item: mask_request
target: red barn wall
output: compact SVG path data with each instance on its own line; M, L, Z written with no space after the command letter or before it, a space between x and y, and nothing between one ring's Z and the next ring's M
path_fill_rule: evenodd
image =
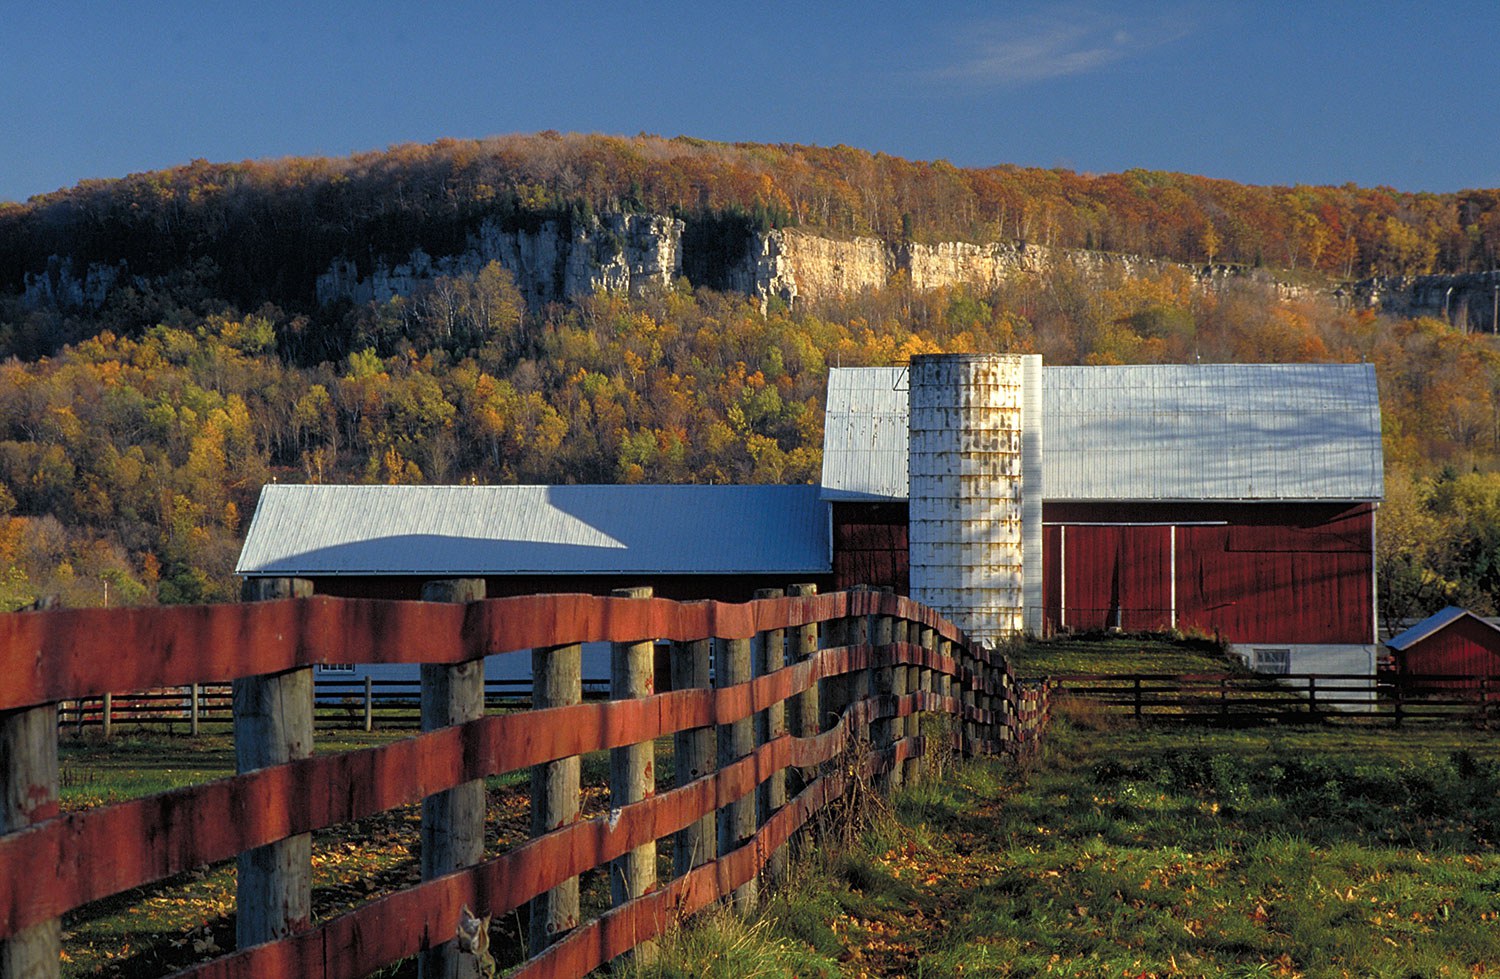
M893 588L897 594L908 595L910 590L908 535L909 509L905 502L833 503L832 508L833 555L833 582L836 589L842 590L857 585Z
M1333 643L1371 644L1374 640L1372 504L1098 504L1056 503L1043 506L1048 533L1044 534L1044 600L1049 628L1090 629L1118 625L1126 629L1159 628L1171 623L1175 587L1176 626L1218 634L1230 642Z
M1402 674L1440 674L1470 677L1500 676L1500 631L1467 616L1456 620L1437 632L1417 642L1398 655ZM1471 687L1479 685L1477 679L1463 681L1437 681L1426 685L1448 687Z

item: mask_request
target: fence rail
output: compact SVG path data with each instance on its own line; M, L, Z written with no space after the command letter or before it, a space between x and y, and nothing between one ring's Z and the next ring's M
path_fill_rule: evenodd
M1139 720L1177 721L1245 725L1258 723L1340 719L1397 726L1410 722L1457 721L1487 724L1500 721L1500 676L1433 674L1372 674L1302 673L1274 674L1214 673L1193 674L1134 673L1130 674L1074 674L1052 677L1056 695L1087 702L1109 713L1127 714Z
M238 950L190 967L180 976L362 976L412 956L474 970L453 946L461 906L499 916L531 904L533 921L548 922L519 976L581 976L655 936L678 916L730 896L744 897L790 839L857 777L888 787L918 776L935 745L918 733L917 715L938 712L955 717L955 746L965 754L1032 751L1048 717L1048 686L1018 683L1004 660L972 645L958 629L909 599L868 591L817 595L805 594L737 604L575 596L411 602L306 597L182 609L47 612L0 617L0 798L17 801L0 823L0 959L14 975L56 975L61 915L88 903L231 857L238 858ZM58 703L86 701L116 690L207 689L232 678L237 776L99 808L59 815L56 802ZM314 925L309 914L309 833L421 802L423 881ZM314 665L351 662L422 663L422 733L358 751L311 755ZM462 800L467 787L489 776L530 769L533 774L533 840L498 854L469 846L477 830ZM537 710L485 714L473 705L480 662L485 655L530 648L536 675L549 677ZM718 763L679 772L676 787L657 795L636 767L661 737L691 738L716 731ZM611 766L610 816L578 820L578 756L606 749L636 760ZM578 922L576 879L597 866L621 877L613 910L589 922ZM612 699L583 703L579 643L612 642ZM649 673L630 679L642 646L670 640L673 671L690 687L654 693ZM631 854L675 836L678 875L655 887L655 862L631 862ZM854 745L860 761L853 772L833 763ZM295 594L301 586L285 580L270 593ZM766 791L779 775L795 792Z

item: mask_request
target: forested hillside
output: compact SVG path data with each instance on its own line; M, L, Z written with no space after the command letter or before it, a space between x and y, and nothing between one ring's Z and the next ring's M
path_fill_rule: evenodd
M941 162L916 162L845 147L711 143L695 139L544 134L469 141L446 140L339 159L293 159L225 164L197 161L185 167L86 183L18 205L0 205L0 290L15 291L53 255L71 256L81 264L128 262L132 274L193 277L245 308L269 300L285 306L312 301L311 282L338 255L361 261L407 251L417 241L432 255L455 251L484 217L511 228L623 208L678 215L689 223L688 234L728 237L749 227L794 226L835 235L868 235L892 241L1012 241L1136 254L1189 263L1225 262L1309 270L1339 276L1487 270L1500 260L1500 190L1438 195L1354 187L1257 187L1180 174L1138 170L1102 175L1009 166L963 169Z
M1254 188L1176 175L1135 173L1097 177L1005 167L973 172L852 151L544 134L472 143L447 142L355 158L191 167L90 184L0 211L0 344L13 355L0 371L0 609L56 593L69 605L220 600L233 596L232 564L259 489L267 480L417 482L813 481L819 477L823 394L828 366L900 363L917 351L1039 351L1049 363L1338 360L1374 362L1381 380L1391 500L1381 513L1383 610L1401 616L1456 600L1488 612L1500 596L1500 362L1485 337L1461 334L1442 321L1390 319L1320 299L1282 300L1271 283L1243 280L1208 287L1181 267L1058 266L984 290L956 287L917 292L898 279L884 289L796 308L679 283L632 297L605 293L541 307L525 304L504 267L436 279L411 296L324 309L285 287L338 254L373 254L417 225L423 235L458 234L479 211L518 222L633 206L682 214L723 236L775 222L814 224L828 232L983 241L1022 236L1199 261L1228 259L1339 272L1392 264L1460 270L1490 263L1500 239L1497 193L1437 196L1351 188ZM57 253L151 269L155 279L119 288L97 309L27 306L17 295L24 272Z

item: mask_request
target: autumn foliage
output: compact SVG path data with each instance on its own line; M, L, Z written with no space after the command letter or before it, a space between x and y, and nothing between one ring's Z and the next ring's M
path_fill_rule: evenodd
M416 294L378 303L316 307L299 290L338 253L366 262L415 237L439 255L481 217L515 223L582 218L593 208L677 212L711 240L781 223L896 239L1026 240L1150 253L1188 261L1245 261L1339 273L1488 267L1500 242L1497 194L1418 195L1354 188L1256 188L1188 176L1139 172L1101 176L1005 167L974 171L853 150L549 134L407 147L345 159L206 164L88 184L0 209L0 375L0 609L56 593L69 605L231 598L233 561L260 488L267 480L329 482L810 482L820 477L823 398L829 366L902 363L918 352L1037 351L1050 363L1369 361L1380 377L1388 463L1414 490L1379 523L1397 539L1403 514L1450 513L1451 548L1402 572L1414 608L1460 596L1493 609L1500 579L1463 571L1463 556L1483 552L1500 455L1500 362L1492 343L1433 319L1398 320L1316 298L1285 300L1272 283L1248 276L1204 280L1169 262L1129 275L1121 262L1094 267L1064 262L989 290L954 287L918 293L899 277L883 289L793 309L688 283L634 297L605 294L529 309L500 265L432 282ZM135 274L96 309L29 307L17 295L22 274L65 252L80 261L126 261Z

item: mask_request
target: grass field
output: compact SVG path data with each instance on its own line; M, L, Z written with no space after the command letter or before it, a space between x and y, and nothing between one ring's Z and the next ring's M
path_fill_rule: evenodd
M858 851L816 861L753 927L721 922L680 939L688 958L668 957L647 975L695 975L693 961L723 964L702 974L786 976L1389 977L1494 975L1500 965L1500 745L1491 734L1454 729L1417 734L1308 728L1243 732L1144 729L1084 730L1062 722L1054 731L1045 760L1024 774L996 762L970 764L945 784L909 791Z
M1207 640L1185 639L1177 640L1155 635L1096 634L1064 637L1013 645L1005 651L1016 673L1023 677L1034 677L1100 673L1197 673L1236 672L1242 669L1237 659L1228 658L1219 645Z

